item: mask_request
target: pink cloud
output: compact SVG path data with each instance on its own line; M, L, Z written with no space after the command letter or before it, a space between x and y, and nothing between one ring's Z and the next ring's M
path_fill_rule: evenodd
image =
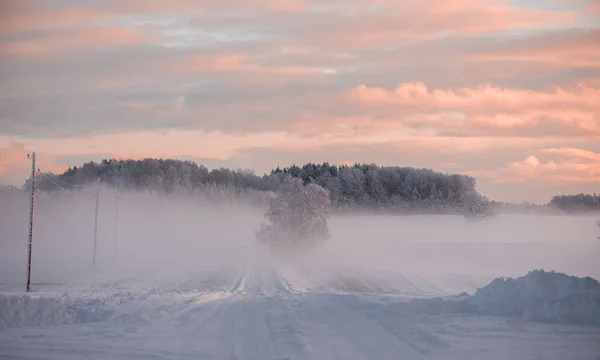
M83 7L71 7L53 10L34 5L28 1L10 1L0 9L0 30L4 32L11 31L17 31L35 29L40 29L80 25L107 18L112 15L109 13Z
M344 6L337 12L319 12L305 14L307 22L315 25L299 31L281 33L291 43L317 45L323 48L339 50L349 50L374 49L388 46L392 48L420 41L456 34L468 35L520 29L532 29L545 26L576 24L577 16L576 12L562 12L512 6L493 1L459 2L420 1L411 3L405 2L388 2L385 7L377 9L370 8L362 11L344 11ZM368 2L357 2L365 7Z
M73 52L79 49L83 49L87 50L100 48L108 46L125 46L139 44L145 41L150 41L151 37L126 28L102 27L84 27L73 30L60 30L48 33L35 39L16 41L0 42L0 53L19 56L36 56L55 53L62 53L66 50Z
M323 70L319 68L292 66L267 66L258 64L254 62L251 56L240 53L224 53L216 54L197 54L191 55L179 60L175 60L170 66L174 71L181 72L231 72L233 71L256 75L268 74L297 76L318 74L322 74Z
M440 166L442 167L453 168L457 168L458 166L459 165L455 162L444 162L446 163L441 163Z
M271 22L283 28L277 33L290 45L294 43L335 47L371 48L386 45L396 45L399 40L412 41L447 32L467 33L529 28L551 24L573 24L576 19L576 13L510 6L501 1L445 1L435 0L415 2L402 2L380 1L381 8L373 7L372 1L362 0L349 3L339 3L330 10L316 10L323 2L306 0L254 0L200 1L176 0L165 2L132 0L87 2L83 5L58 7L25 0L5 3L0 20L0 29L7 31L89 26L101 21L115 20L126 16L147 14L168 16L174 14L190 17L207 17L226 14L225 19L231 19L230 9L248 9L248 15L233 17L232 26L254 26ZM293 27L292 31L287 31L285 24L278 23L278 16L291 12L290 21L305 22L308 26ZM294 20L296 14L302 16Z
M132 15L155 14L172 14L177 13L190 15L213 13L245 5L255 9L260 8L273 11L297 11L306 8L306 2L302 0L291 0L287 1L273 0L257 0L247 1L243 0L207 1L173 0L167 2L159 1L129 0L109 0L90 2L74 6L61 6L49 0L47 2L32 0L3 0L0 6L0 30L7 31L18 31L30 29L37 29L56 28L86 24L98 21L104 21Z
M555 3L563 5L574 5L578 6L583 9L587 12L593 14L597 14L600 10L600 2L597 0L551 0L551 3Z
M559 158L550 160L546 162L541 162L536 156L531 155L521 161L511 162L506 164L502 167L490 170L475 170L465 172L466 174L488 178L498 182L518 182L532 179L536 179L546 183L551 182L555 183L568 182L583 183L600 182L600 154L581 149L569 148L558 148L556 149L543 149L539 151L540 153L561 155Z
M175 71L189 72L200 71L225 71L238 69L244 66L243 62L244 60L243 55L234 53L224 53L220 54L201 54L191 55L180 60L175 61L172 66Z
M489 46L475 51L467 52L465 58L473 63L495 61L530 61L539 65L546 64L558 66L581 67L600 67L600 46L597 40L600 36L600 28L577 28L577 29L549 31L540 35L533 35L527 38L517 38L497 44L493 47Z
M540 150L540 152L549 154L553 154L565 156L571 158L585 159L594 162L600 162L600 154L595 153L591 151L581 149L573 148L555 148L551 149L544 149Z
M369 123L375 127L386 127L385 122L392 122L409 128L441 135L458 136L542 136L546 135L583 136L600 136L600 89L582 85L572 89L565 89L558 87L545 91L496 87L488 84L472 88L440 89L429 89L423 82L400 84L393 90L360 85L342 95L341 103L356 104L362 114L376 113L380 115Z
M519 111L525 108L545 106L556 104L556 107L571 106L595 110L600 110L600 106L597 101L600 97L600 89L589 87L583 84L576 89L570 91L557 87L553 90L544 92L525 89L515 89L496 87L490 84L485 84L475 88L462 88L445 90L441 89L430 89L422 82L399 84L392 92L378 87L371 88L364 85L360 85L346 93L350 100L366 103L383 103L407 105L413 105L422 109L453 110L466 110L473 109L478 110L491 107Z

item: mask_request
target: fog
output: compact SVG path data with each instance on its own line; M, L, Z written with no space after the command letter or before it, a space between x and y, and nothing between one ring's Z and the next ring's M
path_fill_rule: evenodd
M254 233L263 219L264 209L233 202L220 204L202 199L178 195L168 196L146 193L120 193L118 204L118 240L116 235L117 205L114 191L104 188L99 201L96 266L93 265L95 194L93 190L48 194L36 193L33 244L32 284L73 283L98 274L114 277L126 277L140 271L176 275L186 272L207 270L232 269L248 261L265 261L265 250L256 243ZM409 273L418 275L437 284L457 282L457 287L446 286L452 291L459 291L464 284L472 284L472 288L484 285L496 276L521 276L534 269L563 272L572 275L600 278L600 269L597 258L600 253L600 232L593 217L522 215L501 215L487 221L471 223L458 216L331 215L329 225L332 237L323 247L299 259L277 259L280 264L298 264L323 278L334 273L349 276L356 274ZM25 285L27 261L29 198L26 194L2 194L0 206L0 285L13 287Z

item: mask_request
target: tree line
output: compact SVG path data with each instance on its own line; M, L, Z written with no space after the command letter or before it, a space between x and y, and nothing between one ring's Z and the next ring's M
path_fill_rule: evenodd
M392 166L386 167L373 164L356 164L352 166L308 163L302 166L293 165L285 168L278 167L267 174L259 176L248 170L221 168L211 170L194 162L168 159L149 159L139 160L126 160L106 159L99 162L90 162L70 168L61 174L44 173L36 181L36 187L41 191L55 191L63 189L87 186L99 181L104 184L128 190L143 190L171 192L178 191L201 190L210 186L214 186L240 190L248 190L272 192L277 191L285 179L289 177L301 179L304 185L318 184L329 192L332 204L337 209L394 209L399 211L446 212L458 207L465 194L475 192L476 182L474 178L464 175L439 173L428 169Z
M600 194L585 194L582 193L574 195L557 195L552 198L549 204L552 207L565 212L570 213L600 212Z
M317 184L328 191L332 205L337 211L365 209L416 213L456 213L476 194L476 179L466 175L440 173L429 169L393 166L380 166L373 164L337 165L308 163L302 166L293 165L283 168L278 167L260 177L250 170L221 168L209 170L206 166L190 161L148 158L140 160L128 160L106 159L99 162L89 162L79 166L71 167L62 174L42 173L36 180L36 188L41 191L54 191L89 186L99 181L103 184L126 190L158 191L167 193L193 191L216 194L223 197L224 192L233 196L247 197L277 191L287 177L298 178L304 185ZM533 204L529 203L513 204L491 201L489 205L497 212L546 213L558 211L572 213L600 211L600 194L579 194L575 195L556 195L548 204ZM30 187L27 181L23 188Z

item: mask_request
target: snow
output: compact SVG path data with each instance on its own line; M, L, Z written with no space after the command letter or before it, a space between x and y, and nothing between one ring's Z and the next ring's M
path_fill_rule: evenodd
M94 207L42 203L34 237L33 292L24 293L27 224L18 215L0 220L0 358L53 359L479 359L597 359L600 352L600 327L566 323L581 323L594 308L595 283L561 276L547 280L548 270L536 280L517 278L534 269L546 269L583 277L600 278L597 257L600 250L595 222L573 217L501 216L491 221L469 225L462 217L444 216L340 216L330 219L331 240L320 251L299 259L274 259L256 245L252 236L263 214L229 208L198 209L195 204L157 205L141 197L132 202L124 194L118 257L112 242L111 212L101 213L99 225L99 262L91 267L91 227ZM492 283L489 293L476 290ZM515 280L493 280L504 275ZM473 296L454 296L465 291Z
M339 271L337 282L333 273L320 283L313 284L301 269L278 265L276 261L258 261L253 257L237 268L225 268L213 271L193 271L165 274L150 271L133 273L121 278L105 270L77 284L47 283L34 285L35 291L28 294L6 288L0 295L0 358L63 359L197 358L218 359L532 359L594 359L600 352L600 327L578 326L535 323L522 318L489 316L469 312L452 304L480 298L485 291L481 290L469 298L438 298L425 291L415 296L415 288L408 292L400 286L377 291L381 283L372 284L370 279L378 279L381 273L350 282L350 275ZM566 283L566 288L558 286L568 295L573 287ZM585 284L573 279L583 292ZM545 293L534 288L533 294ZM506 290L496 290L506 296Z
M519 316L538 321L595 325L600 325L600 284L596 280L589 277L579 278L560 273L537 270L531 272L525 276L515 279L506 279L498 278L488 285L478 290L468 302L476 307L478 313L500 315Z

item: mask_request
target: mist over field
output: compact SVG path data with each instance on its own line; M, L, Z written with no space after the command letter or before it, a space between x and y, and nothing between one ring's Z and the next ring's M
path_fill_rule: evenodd
M88 270L94 268L105 270L115 270L119 268L151 268L163 270L175 270L205 266L226 265L238 260L253 243L254 229L262 218L262 211L238 204L223 205L178 197L170 197L138 192L120 192L118 206L118 239L116 231L117 222L115 193L111 190L100 192L98 218L97 267L92 266L93 254L95 203L95 190L56 195L36 194L36 201L34 225L34 263L33 272L42 277L55 273L59 276L77 276L76 269ZM2 244L2 264L12 263L12 271L2 272L2 276L14 276L16 270L23 277L23 261L26 257L29 215L28 194L13 196L10 202L3 202L2 206L8 215L2 218L2 228L6 229Z
M145 192L120 192L117 206L115 193L109 187L100 193L98 219L97 266L92 266L93 254L95 196L94 189L52 194L36 194L33 242L33 283L74 279L83 272L109 272L114 275L136 269L170 272L233 266L265 248L256 242L254 234L263 220L264 208L245 204L240 201L221 203L180 195L162 195ZM501 214L493 219L475 223L466 221L462 216L444 215L399 216L380 214L334 214L329 221L331 238L322 249L298 259L314 268L350 271L373 270L393 272L414 272L435 278L452 274L462 277L464 284L481 285L498 276L519 276L533 269L553 270L579 276L600 277L597 259L600 243L597 239L598 230L591 216L552 216ZM29 211L28 194L20 193L8 196L2 202L0 257L0 283L25 284Z
M383 212L334 212L328 216L328 239L322 245L280 253L258 239L258 230L266 220L267 208L287 212L291 206L303 209L289 220L306 216L307 201L291 202L293 197L316 187L305 187L300 180L294 180L299 187L286 197L284 188L251 201L223 188L210 195L200 193L118 190L106 185L99 191L96 265L93 264L96 188L53 192L38 191L35 195L31 292L25 292L29 209L29 193L18 191L1 192L0 287L0 356L57 359L64 356L126 358L131 354L144 357L163 353L165 358L202 355L211 358L359 358L396 359L399 353L407 359L463 359L467 352L490 352L494 360L518 353L531 360L540 352L561 358L588 358L599 351L600 327L585 327L600 324L600 284L591 278L600 278L597 256L600 249L594 217L585 216L499 214L475 222L462 215L401 215ZM506 346L525 339L530 345L526 350ZM283 208L272 207L281 199L287 199ZM473 336L486 331L488 338ZM550 335L552 346L544 345ZM68 345L74 338L79 345Z

